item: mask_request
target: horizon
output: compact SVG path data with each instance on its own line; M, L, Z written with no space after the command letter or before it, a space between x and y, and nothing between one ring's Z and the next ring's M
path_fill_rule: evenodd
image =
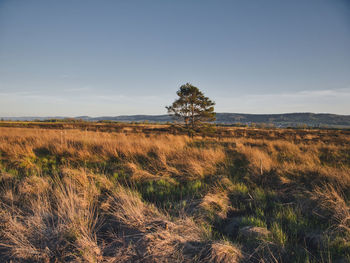
M196 86L216 103L215 111L221 113L256 114L269 114L308 113L350 115L350 3L346 1L319 0L284 2L275 0L259 1L223 1L219 3L207 0L175 1L162 0L142 1L102 1L64 0L57 2L38 0L20 2L4 0L0 5L0 116L11 118L19 117L82 116L167 115L165 106L171 104L176 97L176 92L182 84L189 82Z
M37 116L30 115L24 116L26 115L20 116L0 116L0 120L2 118L73 118L78 119L82 117L94 118L113 117L118 117L139 116L164 116L168 115L171 116L171 115L164 113L166 114L134 114L112 115L95 115L97 116L89 115L81 115L73 116L57 115ZM323 115L327 115L350 116L350 114L338 114L326 112L295 112L273 113L253 113L231 112L214 112L217 114L235 114L240 115L238 114L247 115L277 115L306 114Z

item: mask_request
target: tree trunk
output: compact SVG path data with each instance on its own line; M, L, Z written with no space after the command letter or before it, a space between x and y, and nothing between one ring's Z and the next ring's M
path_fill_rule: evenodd
M192 129L194 129L194 105L192 102L191 109L191 123L192 121L191 125L192 123Z

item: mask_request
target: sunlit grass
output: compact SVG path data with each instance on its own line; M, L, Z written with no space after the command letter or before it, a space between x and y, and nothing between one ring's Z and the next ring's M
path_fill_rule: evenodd
M338 136L333 139L327 133L323 135L314 133L309 138L296 140L298 131L285 131L291 139L277 130L273 137L255 139L251 137L227 138L190 138L185 135L99 132L75 130L58 130L15 128L0 128L0 186L1 206L0 220L1 248L4 253L2 260L28 261L68 261L99 262L117 259L124 262L137 261L146 256L155 262L162 258L170 262L197 261L230 262L248 258L254 262L269 262L275 259L288 263L292 257L298 262L325 262L349 259L350 251L350 190L350 139ZM310 144L309 140L316 138L317 142Z

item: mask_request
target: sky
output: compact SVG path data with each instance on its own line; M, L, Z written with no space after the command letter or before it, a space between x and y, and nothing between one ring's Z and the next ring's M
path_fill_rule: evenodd
M322 112L350 115L350 0L295 0L291 1L271 0L146 0L0 0L0 117L29 116L110 116L136 114L166 114L165 106L170 105L176 98L176 92L182 84L189 82L196 86L217 103L214 109L218 112L253 113Z

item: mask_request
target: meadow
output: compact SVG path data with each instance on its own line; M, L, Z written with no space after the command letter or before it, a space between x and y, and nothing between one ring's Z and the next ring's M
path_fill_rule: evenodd
M350 262L350 132L344 130L266 129L219 127L215 136L191 137L173 132L168 126L93 124L78 126L67 124L3 123L0 128L0 262L288 262Z

